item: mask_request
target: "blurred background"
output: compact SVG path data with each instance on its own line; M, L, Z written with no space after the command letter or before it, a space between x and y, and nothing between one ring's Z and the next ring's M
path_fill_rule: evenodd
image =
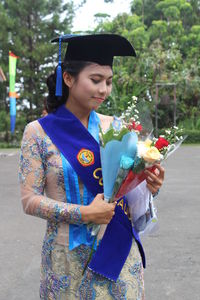
M182 300L199 299L200 261L199 251L200 247L200 232L199 219L200 203L199 199L200 191L199 179L200 175L200 95L200 1L196 0L124 0L80 0L72 1L50 0L0 0L0 201L0 234L1 238L0 265L1 270L0 299L34 300L38 298L41 245L45 230L45 222L38 218L33 218L24 214L21 206L17 174L19 159L19 148L24 128L27 123L40 117L44 112L47 93L46 78L53 72L58 60L58 45L49 43L52 38L65 33L114 33L123 35L133 44L137 53L137 58L115 58L114 69L113 91L107 102L100 107L99 112L119 116L127 107L133 96L146 100L150 107L155 129L159 130L174 125L180 126L188 136L185 142L198 145L183 146L170 158L166 166L166 180L156 203L157 204L160 230L151 237L144 237L144 243L147 259L147 268L145 272L146 300ZM17 67L9 69L9 51ZM63 58L65 50L63 46Z
M102 105L99 111L103 113L120 115L127 106L133 95L148 100L152 114L155 126L161 128L177 125L182 126L188 136L187 143L200 142L200 58L199 54L200 44L200 1L194 0L136 0L130 1L112 0L77 0L71 1L49 0L22 0L18 1L12 0L0 0L0 7L0 147L19 147L25 124L41 116L44 107L47 94L46 79L53 71L58 61L58 45L49 43L53 37L66 33L114 33L123 35L133 44L137 53L137 58L115 58L114 67L114 81L112 94L106 103ZM10 131L10 102L9 93L9 50L18 57L17 62L15 82L16 104L16 123L12 135ZM63 56L65 51L63 46Z

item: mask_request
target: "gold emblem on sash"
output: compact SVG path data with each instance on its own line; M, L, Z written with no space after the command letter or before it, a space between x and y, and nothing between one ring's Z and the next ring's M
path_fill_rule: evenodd
M95 160L94 157L94 153L91 151L87 149L83 148L84 149L81 149L77 155L77 159L82 166L87 167L93 165Z
M99 179L99 185L102 186L103 186L103 178L98 175L97 174L99 171L102 176L101 170L102 172L102 168L98 168L96 169L95 169L93 173L93 177L96 179Z
M128 215L129 211L128 210L128 206L127 206L125 202L124 204L124 199L122 198L117 204L117 206L120 206L122 210L125 214L126 215Z

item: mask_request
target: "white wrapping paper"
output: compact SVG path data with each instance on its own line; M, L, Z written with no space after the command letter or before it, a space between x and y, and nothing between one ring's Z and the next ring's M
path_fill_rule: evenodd
M157 227L157 221L158 221L153 201L153 197L146 185L146 181L143 181L142 183L138 185L135 189L132 190L126 195L128 203L130 215L131 217L132 223L136 230L141 234L149 234L154 232Z

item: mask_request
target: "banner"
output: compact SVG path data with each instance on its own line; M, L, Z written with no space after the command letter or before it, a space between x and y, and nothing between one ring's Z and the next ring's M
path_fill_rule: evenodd
M9 52L9 91L10 109L10 129L12 134L13 134L15 129L16 115L16 98L20 97L16 94L15 90L15 86L16 68L17 56L15 55L10 51Z

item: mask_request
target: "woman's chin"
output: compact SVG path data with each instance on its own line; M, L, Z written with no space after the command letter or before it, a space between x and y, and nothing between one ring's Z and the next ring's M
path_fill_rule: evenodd
M100 106L102 104L97 103L99 104L96 103L91 106L91 110L97 110Z

